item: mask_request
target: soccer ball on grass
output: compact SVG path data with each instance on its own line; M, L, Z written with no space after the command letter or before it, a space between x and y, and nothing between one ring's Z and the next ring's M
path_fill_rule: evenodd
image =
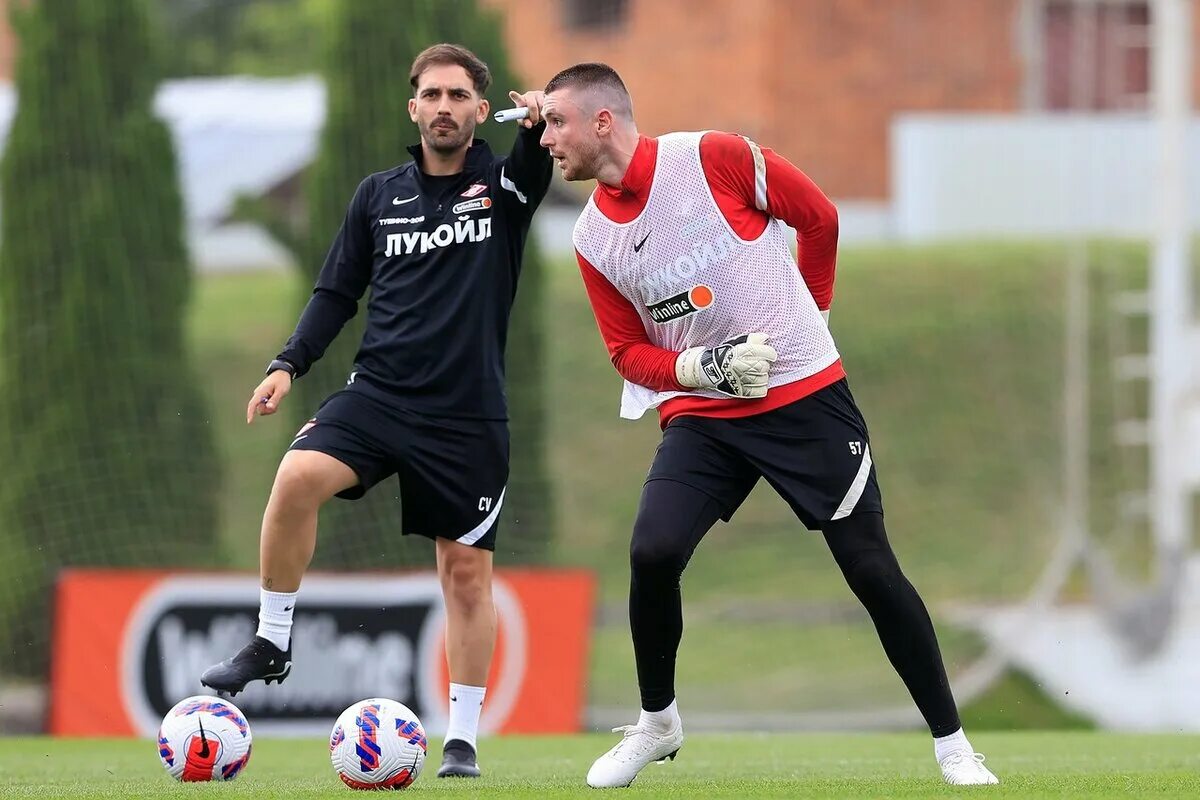
M180 700L164 717L158 733L158 749L161 762L171 776L185 782L227 781L236 778L247 764L251 753L252 735L245 717L232 703L216 697L199 695Z
M383 698L371 698L352 705L341 714L334 726L330 739L331 762L344 784L354 789L404 789L417 779L423 765L427 748L427 738L421 722L411 710L399 702Z

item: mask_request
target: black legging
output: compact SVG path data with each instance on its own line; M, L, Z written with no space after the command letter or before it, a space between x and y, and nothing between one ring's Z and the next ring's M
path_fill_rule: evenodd
M653 480L644 486L631 543L630 620L642 705L647 712L665 709L674 699L675 660L683 628L680 577L698 543L721 515L721 506L706 493L671 480ZM951 693L931 620L921 598L903 574L887 539L882 514L864 513L826 524L822 533L850 588L870 614L888 658L904 682L934 736L948 735L960 727L958 712Z

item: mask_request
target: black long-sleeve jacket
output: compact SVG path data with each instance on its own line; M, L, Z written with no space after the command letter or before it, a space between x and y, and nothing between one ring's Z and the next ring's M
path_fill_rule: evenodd
M351 384L416 411L441 416L505 419L504 356L507 328L532 215L546 193L552 173L552 158L538 143L542 125L520 131L508 157L495 157L485 141L476 139L468 149L462 173L451 176L429 176L421 171L421 147L408 148L415 159L390 170L370 175L360 183L293 335L278 357L296 366L298 378L311 367L357 310L358 301L370 287L365 331L350 377Z

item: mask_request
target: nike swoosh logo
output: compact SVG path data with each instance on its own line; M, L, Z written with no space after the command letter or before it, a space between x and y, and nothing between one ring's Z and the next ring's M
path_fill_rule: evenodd
M418 199L419 195L417 195L407 199L402 200L396 197L392 201L393 205L403 205L409 203Z
M293 446L300 441L308 437L305 433L304 435L299 436L294 439L289 446L289 448Z
M452 702L456 702L457 701L457 697L452 695L450 698L451 703Z
M199 731L202 741L202 746L199 755L200 758L208 758L210 754L210 748L203 728L202 719L198 717L197 720L199 724Z
M635 253L639 253L651 234L652 233L647 233L645 237L637 244L633 248Z
M282 610L286 613L292 611L294 607L294 605L290 605L286 607Z

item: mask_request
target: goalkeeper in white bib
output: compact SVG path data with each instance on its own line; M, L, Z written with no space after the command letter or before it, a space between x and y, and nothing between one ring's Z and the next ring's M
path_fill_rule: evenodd
M808 177L780 156L741 136L725 133L673 133L654 138L638 135L629 94L617 73L605 64L583 63L562 71L547 84L543 113L547 126L541 139L567 180L596 179L599 184L575 225L574 242L586 290L612 362L625 381L620 415L631 419L657 408L664 435L644 485L631 542L630 619L641 699L641 715L615 746L593 763L586 780L593 788L628 786L647 763L674 757L685 739L674 690L675 659L682 632L680 577L695 547L718 519L728 521L760 478L766 478L808 529L821 531L849 586L869 612L886 653L931 729L940 770L948 784L998 783L964 735L929 615L915 588L906 579L888 541L866 425L853 399L828 324L837 247L837 210ZM798 230L799 265L792 259L778 218Z

